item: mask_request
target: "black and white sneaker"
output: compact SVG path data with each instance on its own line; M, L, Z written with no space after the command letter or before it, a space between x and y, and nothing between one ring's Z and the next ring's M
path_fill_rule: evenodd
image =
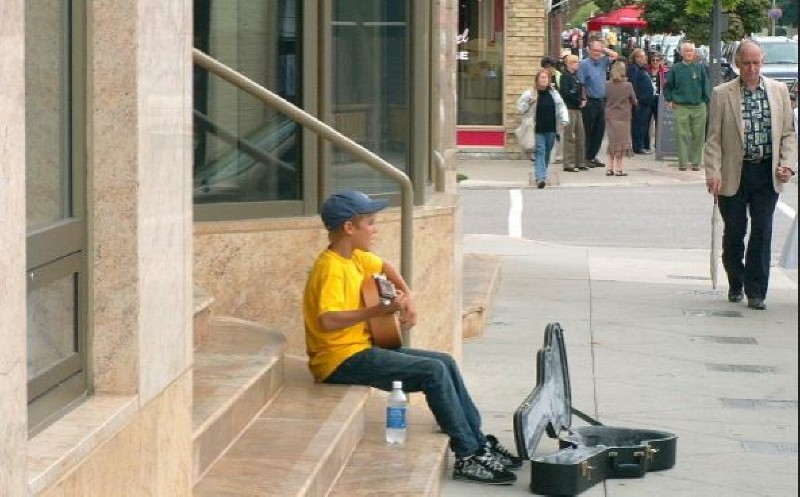
M463 457L457 457L454 466L453 476L454 480L459 480L477 483L496 485L511 485L515 483L517 479L515 475L502 466L491 452L485 448L481 448L474 455Z
M499 462L506 468L512 470L517 470L521 468L523 463L523 459L513 454L502 445L494 435L486 435L486 439L487 441L486 446L496 457Z

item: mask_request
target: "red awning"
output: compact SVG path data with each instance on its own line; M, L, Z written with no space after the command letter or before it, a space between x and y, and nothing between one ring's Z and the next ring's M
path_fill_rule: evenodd
M587 27L589 31L599 31L602 26L614 26L632 28L643 28L647 27L647 22L642 19L643 9L642 5L630 5L616 10L593 17L587 20Z

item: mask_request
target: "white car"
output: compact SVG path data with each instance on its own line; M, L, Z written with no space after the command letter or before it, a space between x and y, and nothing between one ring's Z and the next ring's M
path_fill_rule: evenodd
M798 76L798 46L796 40L789 37L761 37L756 36L749 38L759 43L764 52L764 64L760 73L764 76L784 82L792 88L796 88ZM726 81L737 77L739 72L734 60L735 52L740 42L733 42L727 46L723 54L724 59L723 66L723 74Z

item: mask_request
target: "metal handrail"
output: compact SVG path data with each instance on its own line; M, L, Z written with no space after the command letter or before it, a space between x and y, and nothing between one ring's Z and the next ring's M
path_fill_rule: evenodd
M400 271L410 288L413 283L412 253L413 247L413 185L407 175L380 157L305 111L199 50L194 47L192 57L194 63L260 100L323 138L328 140L372 168L396 181L400 185L401 195L401 252ZM406 335L403 342L408 343Z
M203 129L216 136L226 143L233 146L249 155L253 158L262 163L279 167L284 170L292 172L296 172L297 168L275 156L266 152L262 151L247 141L239 137L234 133L227 130L213 121L206 115L198 110L193 110L193 116L196 122L199 122Z

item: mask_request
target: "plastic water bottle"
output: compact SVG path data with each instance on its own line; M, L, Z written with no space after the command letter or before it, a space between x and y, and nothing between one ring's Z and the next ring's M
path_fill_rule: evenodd
M408 402L407 398L402 389L402 381L393 381L392 386L392 390L387 400L386 421L386 439L388 444L404 444L406 440L406 417Z

